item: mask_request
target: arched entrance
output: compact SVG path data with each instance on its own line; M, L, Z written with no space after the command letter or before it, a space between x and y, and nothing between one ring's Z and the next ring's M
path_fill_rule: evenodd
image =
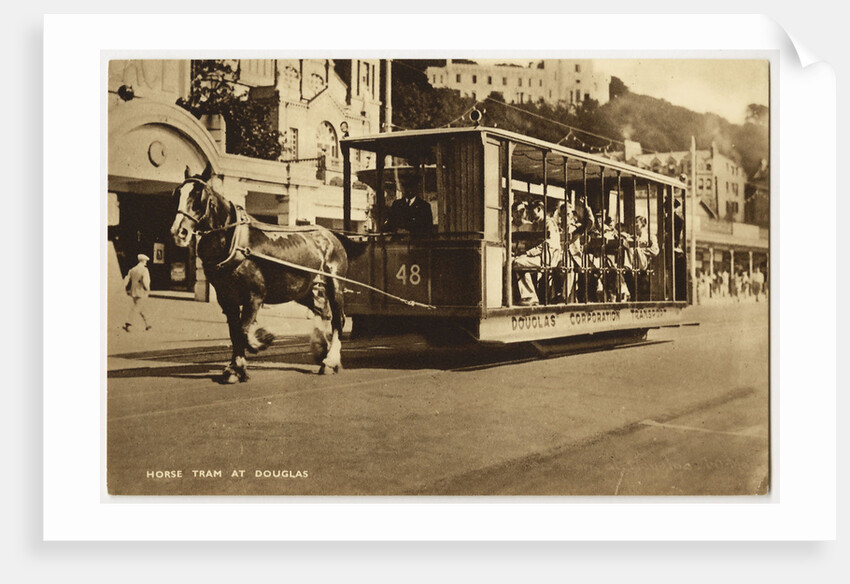
M195 118L180 108L167 104L136 100L114 104L109 111L108 162L108 239L121 275L125 274L136 262L136 254L143 253L150 257L149 267L153 291L174 293L206 299L206 287L202 273L196 268L193 248L179 248L173 244L169 231L174 218L173 190L183 179L186 166L193 172L200 172L209 161L217 173L219 165L217 147L209 133Z

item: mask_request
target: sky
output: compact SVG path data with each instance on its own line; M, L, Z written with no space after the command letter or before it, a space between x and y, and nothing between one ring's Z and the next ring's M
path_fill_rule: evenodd
M744 122L747 106L752 103L769 106L769 62L765 60L722 60L680 59L676 60L646 59L642 60L597 60L593 62L596 70L620 78L633 93L646 95L667 100L671 103L701 113L711 112L720 115L730 122L739 124Z
M732 123L741 124L745 121L747 106L754 103L769 107L769 60L719 59L595 59L593 63L595 70L620 78L633 93L659 98L699 113L715 113ZM507 59L498 62L511 62L527 66L531 60Z

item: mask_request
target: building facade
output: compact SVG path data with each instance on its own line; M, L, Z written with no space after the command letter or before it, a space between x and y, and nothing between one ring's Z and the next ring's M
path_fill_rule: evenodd
M261 220L283 225L312 224L342 227L342 170L339 141L345 131L353 135L380 131L380 64L377 60L351 61L339 64L327 59L305 60L234 60L241 87L257 100L275 96L278 125L284 143L280 160L262 160L226 152L226 124L220 115L197 118L174 103L190 94L192 67L190 60L114 60L108 64L108 129L107 232L110 263L121 276L134 264L137 253L149 255L153 291L209 300L211 292L192 250L173 245L169 231L174 216L173 189L182 182L186 168L197 174L209 163L214 170L216 190ZM352 191L352 219L354 229L364 229L370 202L365 185ZM353 172L373 162L353 161Z
M448 60L444 67L427 67L426 72L429 83L435 88L449 88L460 92L462 96L482 100L494 92L501 93L507 103L525 103L542 101L554 104L579 105L592 98L602 105L609 100L610 77L595 72L592 60L544 60L524 66L487 61L476 62L461 60Z

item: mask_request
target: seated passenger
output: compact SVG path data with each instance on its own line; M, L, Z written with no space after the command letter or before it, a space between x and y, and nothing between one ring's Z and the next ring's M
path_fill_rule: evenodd
M419 173L412 173L403 176L400 180L403 193L403 197L394 201L389 211L388 217L384 224L383 230L393 232L405 232L415 235L423 235L430 234L433 229L433 216L430 204L420 196L421 182Z
M561 301L576 300L576 283L582 267L584 250L581 236L589 232L595 224L592 211L585 200L578 200L578 207L569 202L560 208L560 226L565 229L567 236L563 259L560 265L566 268L563 273L559 273L554 286L559 291L555 299Z
M512 214L511 229L513 233L530 232L535 228L532 222L528 217L528 204L523 201L515 201L512 207ZM527 244L527 240L516 238L513 241L513 253L515 256L520 255L526 250Z
M520 297L519 304L525 306L540 304L536 289L536 284L539 277L539 268L546 267L553 267L561 261L561 251L560 232L556 220L551 216L545 215L543 202L534 202L531 208L534 227L544 232L544 241L513 260L513 267L518 270L516 281L518 292Z
M653 258L657 257L659 253L659 247L657 237L649 233L644 237L647 225L647 219L643 216L636 216L635 221L635 237L628 233L621 233L626 249L624 266L632 271L626 272L626 281L631 297L636 300L640 299L649 300L648 286L649 282L647 271L650 267Z
M533 224L528 218L528 206L526 202L522 201L515 201L512 207L512 220L511 224L513 232L522 231L527 231L531 230Z

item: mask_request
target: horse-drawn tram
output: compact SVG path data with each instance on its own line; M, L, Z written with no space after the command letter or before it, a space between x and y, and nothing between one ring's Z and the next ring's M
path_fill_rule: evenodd
M414 327L423 330L461 329L480 342L515 343L614 332L643 335L648 329L677 324L687 303L687 267L683 245L686 211L685 184L677 178L657 174L630 165L495 128L481 126L390 133L342 139L345 230L351 232L351 188L370 187L375 193L370 229L354 238L364 241L365 252L351 259L348 277L371 287L345 285L345 312L354 319L354 332ZM352 160L375 160L374 167L351 176Z

